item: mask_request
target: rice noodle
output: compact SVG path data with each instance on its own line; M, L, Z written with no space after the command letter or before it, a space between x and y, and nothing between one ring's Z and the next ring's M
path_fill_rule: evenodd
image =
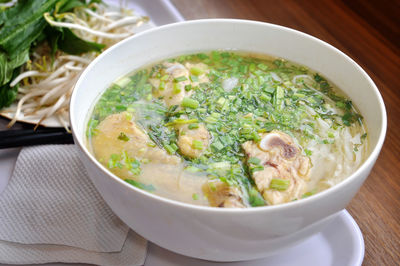
M6 111L14 112L13 118L8 125L10 128L17 120L21 114L38 116L40 120L38 124L47 118L53 116L68 130L69 125L68 118L69 109L68 108L69 99L76 81L86 67L98 54L94 52L87 53L79 56L66 54L59 50L50 66L50 48L44 43L31 53L31 60L21 68L21 73L10 84L13 86L19 85L18 95L17 96L18 102L15 108L10 108ZM61 18L63 21L55 21L53 17L48 13L44 14L46 21L53 26L69 28L80 37L86 40L95 42L105 44L107 48L124 38L134 34L133 29L143 23L148 21L148 17L143 17L133 14L122 8L117 11L106 11L106 6L94 3L90 5L94 7L96 11L86 8L76 8L73 13L56 14L57 18Z
M318 118L315 123L318 133L318 138L323 139L331 138L332 142L331 144L320 143L317 139L309 141L304 148L309 150L312 152L311 159L313 166L312 171L310 176L323 176L327 177L321 180L317 179L313 180L309 183L309 187L312 188L317 186L330 187L335 185L340 182L357 169L362 162L363 155L367 149L367 145L362 145L360 149L356 149L362 143L360 133L353 135L350 127L342 127L336 130L332 130L331 126L325 119Z

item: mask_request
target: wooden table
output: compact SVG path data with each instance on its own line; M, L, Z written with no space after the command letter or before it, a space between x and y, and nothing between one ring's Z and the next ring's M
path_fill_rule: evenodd
M373 1L353 0L333 1L323 0L315 1L293 0L171 0L186 19L215 18L235 18L257 20L286 26L310 34L331 44L344 52L361 65L369 74L380 90L386 105L388 116L388 131L385 144L376 164L366 182L347 208L357 222L363 233L365 242L365 254L364 265L400 265L400 259L400 86L400 1L389 0Z

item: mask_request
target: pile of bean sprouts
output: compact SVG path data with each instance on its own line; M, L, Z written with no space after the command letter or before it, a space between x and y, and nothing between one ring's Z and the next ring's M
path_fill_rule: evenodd
M62 126L69 130L69 123L68 119L69 109L69 100L74 86L81 73L86 67L99 53L93 52L87 53L79 56L73 55L69 55L60 51L57 52L53 60L50 55L50 49L46 43L38 47L31 55L30 60L22 67L21 72L11 83L11 87L19 85L17 98L18 102L15 107L11 107L5 112L14 113L13 118L8 125L9 128L17 121L21 114L25 116L34 116L40 119L36 127L44 120L52 116L56 117ZM94 9L84 8L75 8L74 13L68 13L56 14L62 21L55 21L53 17L48 13L44 14L46 21L53 26L69 28L77 35L85 40L105 44L107 48L121 40L129 36L134 34L135 29L148 21L148 17L138 16L131 10L120 8L112 11L104 5L97 4L93 4Z

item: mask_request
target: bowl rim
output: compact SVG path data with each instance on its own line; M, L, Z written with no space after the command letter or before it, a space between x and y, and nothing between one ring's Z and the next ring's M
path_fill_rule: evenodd
M70 123L73 136L75 140L75 145L78 145L85 156L112 180L134 191L154 200L160 201L171 206L187 209L193 209L203 212L211 212L223 214L238 213L243 213L272 212L297 208L304 205L313 204L314 201L318 201L322 198L329 196L340 190L359 176L359 174L367 169L376 160L383 145L385 139L387 128L387 115L385 105L382 97L376 85L363 68L356 63L352 58L330 44L306 33L280 25L252 20L236 19L218 19L202 19L185 21L173 23L153 28L136 34L114 45L102 53L89 64L80 76L74 87L70 102ZM353 65L368 82L373 89L373 93L378 102L378 106L381 111L381 122L377 142L366 159L359 168L346 178L334 186L309 197L299 200L277 205L268 205L259 207L241 208L220 208L208 206L196 205L167 198L151 193L135 187L129 184L108 170L100 163L96 159L89 151L83 141L84 135L78 136L74 129L76 122L73 115L75 112L74 104L76 100L77 89L94 66L100 61L109 53L128 42L147 35L155 34L160 31L164 31L173 28L182 26L204 24L216 24L214 23L242 24L246 24L250 26L259 26L268 27L280 31L285 31L302 37L318 43L333 51Z

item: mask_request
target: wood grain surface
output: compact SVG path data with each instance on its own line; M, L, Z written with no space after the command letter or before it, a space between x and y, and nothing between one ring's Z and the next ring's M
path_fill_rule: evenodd
M388 117L388 130L386 140L379 158L366 182L347 208L358 224L363 234L365 242L365 257L363 265L400 265L400 85L400 1L390 0L371 1L355 0L332 1L324 0L315 1L297 0L191 0L171 0L186 19L215 18L235 18L255 20L278 24L299 30L321 39L333 45L347 54L364 68L377 85L385 101Z

